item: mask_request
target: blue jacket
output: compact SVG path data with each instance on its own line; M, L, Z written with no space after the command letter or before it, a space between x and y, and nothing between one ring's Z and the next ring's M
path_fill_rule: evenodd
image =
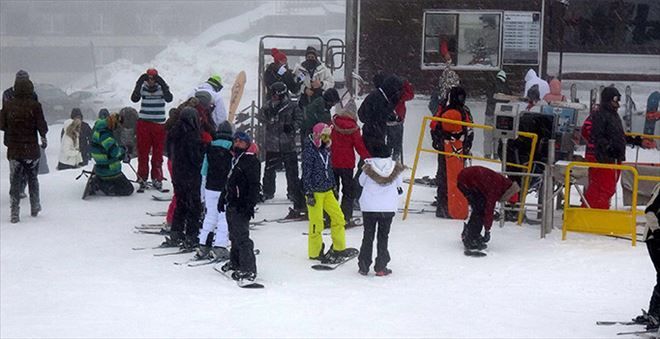
M335 181L330 159L330 152L326 147L318 148L315 146L311 135L305 139L303 152L302 153L302 175L303 187L305 194L316 192L325 192L335 187Z

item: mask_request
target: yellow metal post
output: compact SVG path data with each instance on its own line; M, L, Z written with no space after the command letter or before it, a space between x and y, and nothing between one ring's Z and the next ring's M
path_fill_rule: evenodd
M411 178L409 184L406 200L403 213L403 220L406 220L408 213L409 205L414 183L415 176L418 163L419 159L420 152L422 148L422 145L425 132L425 128L429 118L428 116L425 116L422 121L421 128L418 140L418 144L416 150L415 157L411 173Z

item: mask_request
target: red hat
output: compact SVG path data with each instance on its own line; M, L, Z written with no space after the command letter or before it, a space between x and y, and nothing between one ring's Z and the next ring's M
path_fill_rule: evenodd
M158 71L154 68L149 68L148 70L147 68L146 74L150 76L156 76L158 75Z
M287 58L286 54L280 51L276 48L272 48L271 51L271 56L273 57L274 61L280 64L283 64L287 62Z

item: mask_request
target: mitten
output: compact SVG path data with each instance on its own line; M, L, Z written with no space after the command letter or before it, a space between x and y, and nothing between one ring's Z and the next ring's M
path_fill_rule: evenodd
M41 147L42 149L46 149L47 147L47 138L44 136L42 136L41 139Z

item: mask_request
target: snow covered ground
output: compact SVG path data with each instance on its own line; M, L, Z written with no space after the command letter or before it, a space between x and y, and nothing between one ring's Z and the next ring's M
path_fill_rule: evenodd
M40 176L43 211L37 218L30 217L27 199L22 202L21 223L9 224L8 162L0 162L0 337L409 337L609 337L630 327L597 327L595 320L626 320L647 306L655 275L643 244L633 248L628 241L592 235L569 233L567 241L561 241L559 229L541 241L537 226L507 224L504 228L494 227L488 257L481 259L464 257L460 240L462 221L436 219L433 214L411 214L405 222L397 214L390 237L391 277L359 276L355 260L332 272L311 271L312 262L306 258L306 223L268 224L250 233L261 253L257 258L259 276L267 287L263 290L242 290L208 266L196 268L176 266L172 262L184 260L187 256L153 257L157 250L133 251L132 247L157 245L163 237L132 233L135 225L163 220L145 215L146 211L165 211L167 204L151 200L150 192L122 198L98 197L80 200L85 181L75 179L79 170L55 171L60 125L50 125L48 156L51 173ZM436 192L431 188L415 186L412 207L425 208ZM255 219L279 217L286 213L284 206L260 205ZM408 125L405 149L410 164L417 137L416 126ZM435 157L427 154L421 157L420 176L435 173ZM359 248L362 228L347 230L347 245ZM425 101L414 100L408 121L422 118ZM285 200L285 175L279 174L276 199ZM642 159L657 161L658 152L643 152ZM128 177L135 177L128 168L123 169ZM6 150L3 146L0 157L5 158Z

